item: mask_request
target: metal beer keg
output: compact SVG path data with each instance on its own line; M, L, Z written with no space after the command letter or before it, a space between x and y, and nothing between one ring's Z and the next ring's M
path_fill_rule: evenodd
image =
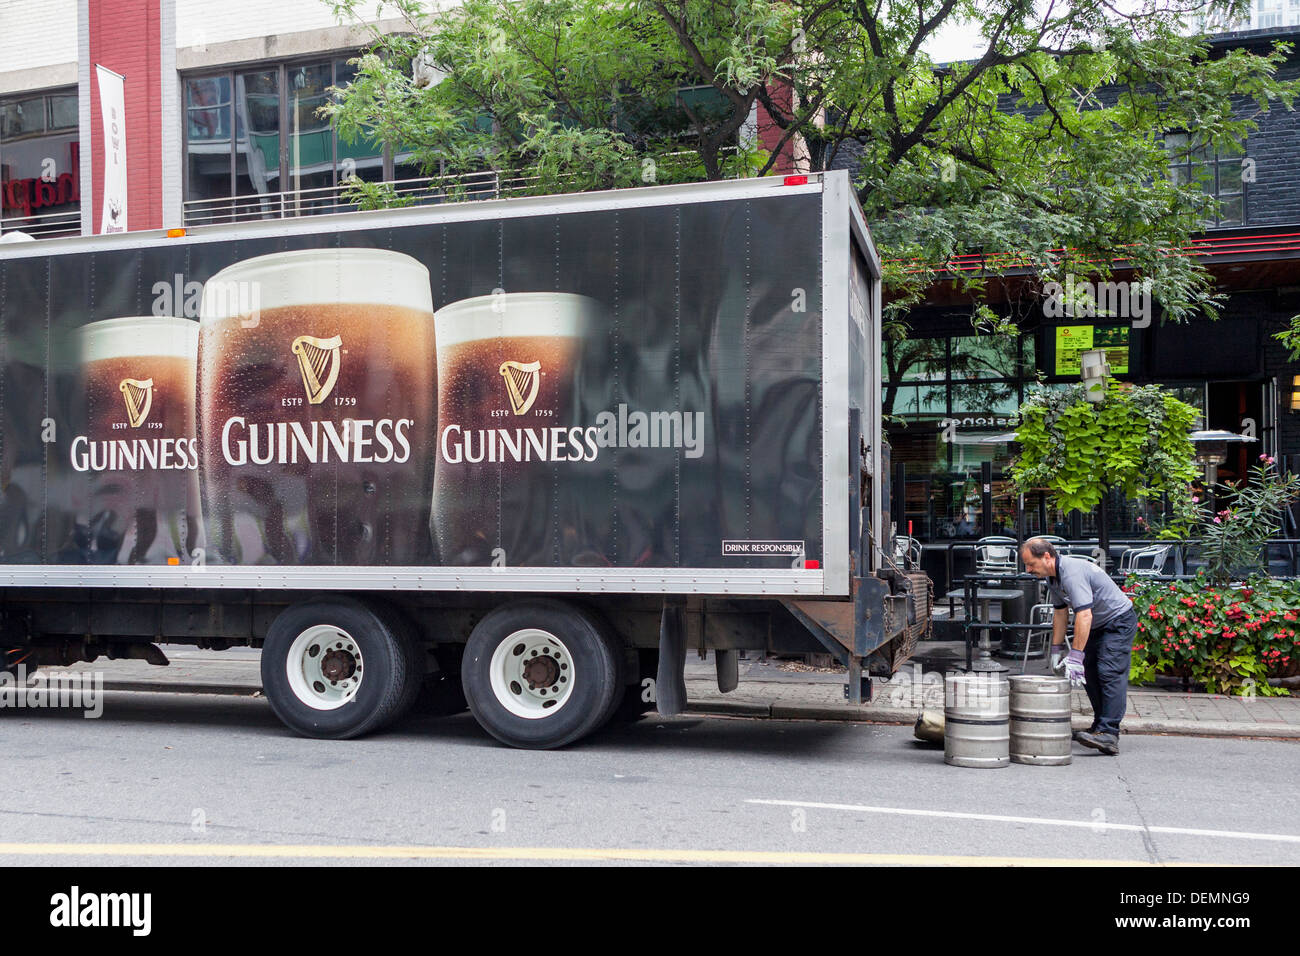
M1009 684L995 674L983 673L951 675L945 679L945 705L944 760L950 765L975 768L999 768L1009 765Z
M1071 692L1069 679L1051 676L1018 675L1010 678L1010 760L1023 764L1055 766L1071 764Z

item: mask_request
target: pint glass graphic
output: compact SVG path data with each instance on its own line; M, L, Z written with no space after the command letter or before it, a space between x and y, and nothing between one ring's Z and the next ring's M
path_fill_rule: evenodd
M552 563L571 487L564 472L573 464L594 459L596 451L577 418L575 385L583 352L583 337L596 323L598 304L590 298L568 293L530 292L487 295L453 303L437 311L439 453L430 523L444 563L456 565L487 565L493 562L515 565Z
M412 257L386 250L345 248L284 252L250 259L222 270L205 285L201 311L198 378L202 484L210 553L216 562L242 564L429 564L432 551L427 530L434 461L436 370L432 300L427 269Z
M197 477L198 460L194 397L198 324L190 319L166 316L121 317L92 323L76 330L78 372L85 411L70 447L71 468L89 477L80 523L86 527L86 559L91 563L147 564L190 563L200 535Z

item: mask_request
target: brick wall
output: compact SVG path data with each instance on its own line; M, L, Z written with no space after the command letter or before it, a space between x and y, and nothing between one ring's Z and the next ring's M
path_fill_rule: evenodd
M1246 205L1246 226L1259 226L1300 223L1300 113L1276 104L1271 111L1257 118L1258 130L1249 136L1245 156L1255 162L1255 181L1245 183ZM1294 80L1300 77L1300 57L1294 56L1277 74L1280 79ZM1243 111L1255 109L1253 101L1243 100L1238 104Z
M158 0L88 0L87 8L90 37L90 64L103 66L125 77L124 92L129 209L128 224L132 231L162 227L162 94L160 78L160 5ZM104 161L103 131L96 71L92 69L89 77L91 164L96 197L92 211L94 232L101 228ZM168 122L177 122L179 117L170 117Z
M768 110L759 102L756 106L757 118L757 130L760 147L771 152L777 150L784 132L772 118ZM779 82L769 86L769 95L780 113L792 111L793 101L793 89L788 83ZM772 172L779 174L788 173L795 170L792 141L787 141L781 149Z

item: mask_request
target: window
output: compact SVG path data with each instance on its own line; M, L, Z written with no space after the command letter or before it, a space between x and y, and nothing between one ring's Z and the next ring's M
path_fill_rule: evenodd
M1241 157L1221 156L1211 151L1187 133L1169 133L1164 136L1164 145L1169 152L1171 180L1177 185L1191 184L1218 201L1219 209L1202 220L1208 226L1239 226L1245 223L1245 186Z
M1282 26L1282 0L1256 0L1256 22L1254 26L1259 29L1278 26Z
M318 114L329 99L329 87L347 85L355 75L355 68L344 57L261 66L257 69L187 77L184 81L187 222L203 222L256 217L264 213L298 215L338 209L337 187L351 176L373 181L391 178L392 160L380 144L369 140L351 144L341 141L329 121Z
M78 98L75 90L60 90L0 100L0 231L20 230L35 235L63 235L78 233L80 228Z

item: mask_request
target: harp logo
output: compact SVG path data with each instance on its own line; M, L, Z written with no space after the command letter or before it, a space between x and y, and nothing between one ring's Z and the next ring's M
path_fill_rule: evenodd
M505 382L510 403L515 416L524 415L531 409L538 395L540 383L541 366L539 361L528 363L505 361L499 366L499 372Z
M147 419L151 409L152 401L152 394L154 383L152 379L138 380L129 378L121 380L119 387L124 399L130 427L139 428Z
M296 356L309 404L319 405L327 399L337 382L339 372L341 337L321 338L303 335L295 338L290 349Z

